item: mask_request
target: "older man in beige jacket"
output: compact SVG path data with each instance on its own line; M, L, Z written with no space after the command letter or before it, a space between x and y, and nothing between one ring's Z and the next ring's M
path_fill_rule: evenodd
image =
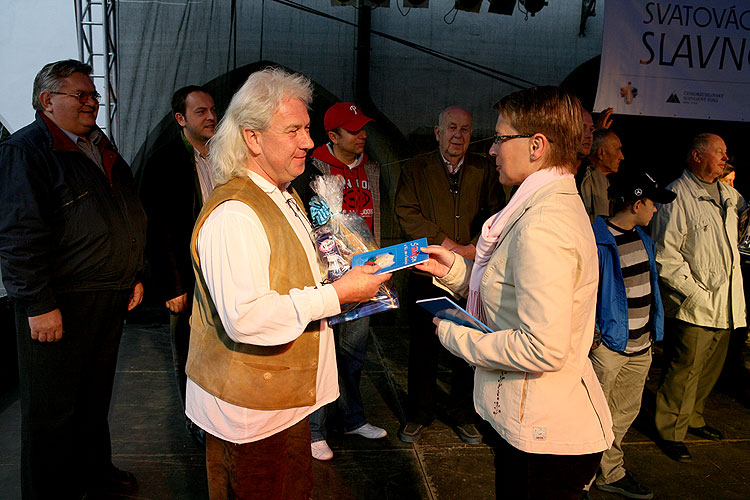
M708 439L719 440L723 437L721 432L707 425L703 417L705 402L717 380L726 357L730 331L746 325L745 307L738 249L738 216L745 205L744 200L734 188L717 181L728 160L726 146L721 137L711 134L700 134L693 139L687 158L687 167L681 177L667 187L678 195L674 202L660 207L652 223L652 233L657 249L656 257L658 270L664 290L662 294L667 318L665 337L673 355L657 394L655 419L664 452L676 461L689 462L693 459L683 441L687 432Z

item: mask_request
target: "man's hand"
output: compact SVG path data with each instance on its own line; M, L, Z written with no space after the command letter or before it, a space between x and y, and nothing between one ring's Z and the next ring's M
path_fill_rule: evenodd
M373 274L380 269L379 266L364 265L366 266L356 266L351 269L342 277L338 280L332 283L341 304L360 302L364 302L375 296L381 284L389 279L393 275L389 273L377 275Z
M140 304L142 300L144 291L143 286L141 282L136 282L133 288L128 305L127 310L130 311L132 310Z
M166 306L169 311L175 314L182 313L187 309L188 303L188 294L186 293L179 296L166 301Z
M54 342L60 340L63 334L62 316L59 309L56 309L40 315L28 317L28 321L32 339L42 342Z
M420 252L428 254L429 260L416 265L415 268L429 273L439 278L445 276L452 266L455 260L455 254L441 246L431 245L424 248L420 248Z
M598 116L595 125L597 129L603 128L605 129L609 129L613 122L612 113L613 115L613 108L609 107L602 111Z
M469 245L457 246L449 250L468 259L473 261L475 257L476 251L476 247L472 244L467 244Z

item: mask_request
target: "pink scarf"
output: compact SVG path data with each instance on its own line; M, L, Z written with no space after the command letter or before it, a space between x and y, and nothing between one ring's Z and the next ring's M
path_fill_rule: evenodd
M476 246L476 254L471 274L467 304L468 311L477 318L484 322L485 320L480 293L481 280L490 259L497 245L499 237L502 233L512 214L523 205L526 200L547 184L562 179L573 179L573 174L564 172L557 168L546 168L537 171L528 176L522 183L507 205L499 212L492 216L483 224L481 235Z

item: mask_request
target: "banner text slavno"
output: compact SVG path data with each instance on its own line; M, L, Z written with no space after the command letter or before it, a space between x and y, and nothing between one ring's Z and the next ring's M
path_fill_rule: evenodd
M644 115L746 121L750 116L750 99L745 98L750 91L750 4L739 6L727 0L694 0L687 2L666 2L634 0L615 0L606 2L601 66L595 110L613 106L616 113Z

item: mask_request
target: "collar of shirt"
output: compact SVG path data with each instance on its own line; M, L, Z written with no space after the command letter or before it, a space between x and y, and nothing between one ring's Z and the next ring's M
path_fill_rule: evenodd
M276 190L279 188L256 172L251 170L247 170L248 175L252 181L266 193L271 193Z
M464 157L462 157L456 165L455 168L442 154L440 151L440 155L444 163L450 174L454 174L458 172L464 161Z
M79 148L83 145L90 150L100 142L102 136L102 132L97 128L92 130L87 137L88 141L92 144L92 148L89 148L87 141L81 137L66 130L61 128L61 129L66 136L70 138L73 143L76 144Z
M266 179L256 172L251 170L247 170L249 178L263 191L268 194L274 193L275 191L279 191L284 199L291 197L287 190L291 182L283 184L281 190L275 185Z
M276 186L256 172L248 169L248 175L253 182L277 204L282 210L285 205L292 215L292 219L297 221L302 229L302 233L311 236L312 228L306 213L287 190L290 183L283 185L281 190Z
M350 164L346 165L350 170L356 168L362 161L364 157L365 156L361 154L356 156L354 161ZM332 146L332 143L327 143L326 145L331 155L335 157Z

